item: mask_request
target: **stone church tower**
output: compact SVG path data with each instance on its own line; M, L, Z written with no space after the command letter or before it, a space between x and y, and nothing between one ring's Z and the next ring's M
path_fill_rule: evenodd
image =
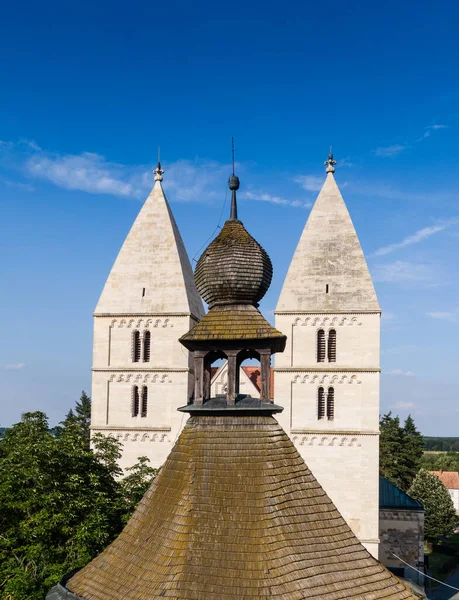
M184 415L175 409L186 404L192 393L192 374L189 354L177 340L194 326L204 314L202 302L195 286L191 266L181 237L162 187L163 171L159 162L155 172L155 184L133 225L118 255L106 282L94 314L93 386L92 391L92 434L99 432L105 435L112 435L123 443L123 455L119 465L124 468L136 463L138 456L147 456L155 468L161 466L169 453L183 425Z
M280 422L315 475L361 542L374 556L378 556L379 387L380 367L380 309L369 271L354 227L334 177L335 162L331 153L327 164L327 177L311 212L290 265L275 312L275 327L288 335L286 351L275 358L275 400L286 409L279 417Z

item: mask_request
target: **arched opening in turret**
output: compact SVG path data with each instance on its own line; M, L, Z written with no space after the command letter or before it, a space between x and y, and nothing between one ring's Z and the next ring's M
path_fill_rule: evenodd
M204 357L203 374L203 400L205 401L211 397L211 386L212 378L215 373L224 363L227 359L226 354L221 350L212 350Z
M248 378L261 396L261 365L259 352L249 349L247 349L240 352L237 357L236 368L236 396L240 395L249 396L256 396L256 391L254 395L250 386L246 384Z
M244 374L252 383L258 392L260 399L264 401L269 401L272 395L271 390L271 354L268 349L258 350L247 348L238 353L236 361L236 384L235 389L236 395L247 393L247 395L251 395L249 390L246 392L241 387L241 369L244 369Z

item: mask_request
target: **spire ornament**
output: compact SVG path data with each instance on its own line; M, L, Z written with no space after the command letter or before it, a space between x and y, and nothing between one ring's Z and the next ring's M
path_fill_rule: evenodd
M326 171L328 173L332 173L336 172L334 166L338 163L336 162L338 161L334 160L332 151L330 146L330 152L328 156L328 159L323 164L327 166Z
M153 172L155 175L154 180L159 182L163 181L163 177L162 176L165 171L162 169L161 164L158 160L158 162L156 167L153 171Z
M238 220L236 195L236 191L239 189L240 183L239 178L235 175L234 168L234 136L232 139L232 174L229 178L228 183L229 188L232 192L231 206L230 213L230 220Z

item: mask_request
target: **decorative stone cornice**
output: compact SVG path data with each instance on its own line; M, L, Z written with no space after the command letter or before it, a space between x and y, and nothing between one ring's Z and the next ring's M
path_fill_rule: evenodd
M287 315L298 316L300 317L306 315L312 316L316 316L345 315L364 315L375 314L380 315L382 311L381 310L377 311L374 310L368 311L357 310L353 311L346 311L332 310L325 312L321 312L313 311L315 312L302 311L294 310L296 311L275 310L273 315Z
M292 379L292 384L302 384L306 383L315 384L325 384L323 383L332 384L360 384L363 382L355 375L340 375L331 373L313 374L308 373L304 375L298 374Z
M360 368L350 367L324 367L316 366L314 367L273 367L274 372L278 372L301 373L380 373L381 369L377 367Z
M380 434L379 430L355 430L339 429L335 429L331 431L327 431L323 429L319 430L300 428L295 428L290 431L291 434L323 435L336 435L359 436L379 436Z
M157 427L153 426L139 427L121 427L105 426L101 425L99 426L91 426L90 428L91 432L101 431L113 431L126 432L124 431L133 432L148 432L152 431L157 432L168 432L172 430L170 426Z
M158 318L154 317L152 318L123 318L113 319L110 324L111 329L115 327L121 328L126 327L135 329L158 328L173 328L174 324L172 323L170 318Z
M323 431L291 430L290 436L293 443L297 446L329 446L352 447L356 448L361 447L361 438L365 436L379 436L379 432L375 432L363 433L362 431L358 432L332 431Z
M150 383L154 384L161 383L172 383L172 381L168 374L169 373L137 373L133 372L129 373L119 372L111 374L108 380L111 384L112 382L127 383Z
M296 317L293 323L293 326L308 326L324 328L331 327L354 326L362 326L362 322L356 314L352 316L348 315L337 316L311 315L304 318L300 316Z
M93 372L122 373L127 373L125 372L134 373L180 373L193 372L193 370L189 368L178 368L144 367L141 366L137 367L112 367L114 368L108 367L98 368L94 367L91 369Z
M157 313L141 313L139 312L127 314L125 313L100 313L94 312L93 315L94 317L105 318L115 318L119 319L122 318L127 319L131 318L146 317L154 319L157 318L191 318L198 322L200 318L189 312L188 313L184 312L174 313L175 312Z
M123 442L170 442L170 427L165 427L161 428L157 427L147 428L131 428L99 427L90 428L92 433L100 433L107 437L112 437Z

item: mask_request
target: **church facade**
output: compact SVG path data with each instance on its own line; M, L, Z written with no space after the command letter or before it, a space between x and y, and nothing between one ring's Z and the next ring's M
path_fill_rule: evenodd
M327 162L327 177L306 225L288 271L275 312L276 328L287 334L286 351L276 357L273 382L275 402L285 408L277 419L360 541L374 556L378 557L379 341L380 309L362 250L349 214L334 178L334 162L331 156ZM155 185L134 223L120 251L107 280L94 314L94 334L92 431L114 436L123 443L122 468L135 464L139 456L147 456L155 468L162 465L185 424L184 414L175 410L192 399L194 374L188 353L178 340L203 317L204 312L184 246L162 187L162 170L160 164L155 171ZM241 392L257 397L256 377L250 372L240 370ZM227 374L224 365L214 372L210 383L212 394L225 392Z

